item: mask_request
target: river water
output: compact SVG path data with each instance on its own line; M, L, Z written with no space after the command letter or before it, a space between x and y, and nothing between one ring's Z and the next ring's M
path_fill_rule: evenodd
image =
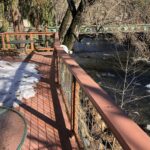
M76 42L74 46L75 54L74 52L73 56L80 65L99 85L105 89L112 98L113 101L119 105L128 116L138 123L138 125L150 135L150 75L149 64L143 63L134 64L128 63L125 61L131 58L127 56L129 51L126 46L120 44L107 39L101 38L94 39L90 38L83 38L80 42Z

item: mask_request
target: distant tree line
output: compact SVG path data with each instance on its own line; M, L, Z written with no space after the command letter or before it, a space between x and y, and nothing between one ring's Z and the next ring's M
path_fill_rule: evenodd
M139 23L137 24L143 23L147 24L150 23L150 8L149 10L150 5L150 1L138 0L67 0L69 5L60 27L60 36L61 40L64 44L68 46L69 49L72 49L74 41L78 38L79 33L79 29L81 25L96 25L96 31L98 32L103 29L104 26L110 24L134 24Z
M104 26L110 24L117 24L140 23L150 23L150 11L149 7L150 5L150 1L142 0L0 0L0 13L1 11L0 19L3 20L3 28L7 28L7 26L12 22L15 33L19 31L24 31L23 19L28 19L31 23L38 31L41 25L54 26L60 26L59 32L60 34L60 38L63 44L67 45L69 49L72 49L74 42L78 39L79 33L79 29L81 25L96 25L96 31L98 32L103 29Z
M56 22L54 21L56 20L55 11L56 2L51 0L1 0L0 3L1 19L6 25L6 22L10 24L11 22L13 25L13 27L15 32L19 31L23 31L24 29L23 23L23 19L28 19L32 25L33 26L38 30L39 26L42 25L47 25L51 26L55 25Z

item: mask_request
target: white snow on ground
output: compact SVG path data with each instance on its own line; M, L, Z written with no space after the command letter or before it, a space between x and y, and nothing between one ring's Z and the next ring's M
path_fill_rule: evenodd
M138 83L137 82L133 83L135 86L141 86L141 83Z
M101 78L100 74L96 72L96 76L99 78Z
M146 126L147 130L149 130L150 132L150 124L147 124L147 128Z
M146 90L149 94L150 92L150 84L148 84L144 87L148 88L148 90Z
M107 72L109 73L103 73L100 75L110 77L115 77L115 75L111 73Z
M148 84L144 87L149 88L150 88L150 84Z
M19 101L22 101L23 98L26 99L33 97L34 97L35 93L36 93L34 88L39 81L40 77L37 70L36 69L36 64L31 63L19 62L11 63L13 62L4 61L0 61L0 105L10 106L14 106L14 107L18 106Z

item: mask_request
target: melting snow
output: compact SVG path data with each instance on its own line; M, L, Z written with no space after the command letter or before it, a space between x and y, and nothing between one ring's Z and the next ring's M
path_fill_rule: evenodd
M35 93L36 93L34 88L39 81L40 77L37 70L36 69L36 64L31 63L19 62L11 63L7 61L0 61L0 105L10 106L14 106L14 107L18 106L18 102L22 102L21 101L23 98L26 99L33 97L34 97Z
M146 126L147 130L149 130L150 132L150 124L147 124L147 128Z
M109 73L104 73L100 74L103 76L114 77L115 77L115 75L108 72Z
M141 84L136 82L132 84L136 85L134 86L141 86Z
M148 88L148 90L146 90L149 94L150 92L150 84L148 84L144 87Z
M149 88L150 88L150 84L148 84L144 87Z

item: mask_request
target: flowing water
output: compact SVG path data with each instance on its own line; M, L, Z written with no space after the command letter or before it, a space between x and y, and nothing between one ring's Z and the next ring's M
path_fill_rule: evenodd
M150 65L143 62L135 65L129 63L127 66L126 60L128 51L126 49L127 47L111 41L105 40L102 38L96 39L94 40L90 38L83 38L80 43L75 43L74 47L75 51L74 57L77 61L84 69L99 85L105 89L112 98L112 100L120 106L132 119L138 123L138 125L150 135L150 75ZM124 68L128 68L128 72L126 73Z

